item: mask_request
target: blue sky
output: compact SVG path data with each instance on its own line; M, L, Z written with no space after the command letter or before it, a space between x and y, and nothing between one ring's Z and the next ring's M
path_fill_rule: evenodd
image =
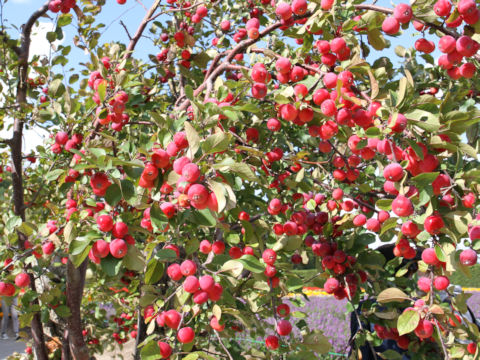
M108 27L103 29L99 44L112 41L128 42L128 37L124 29L120 24L121 20L125 25L133 36L146 11L142 3L148 8L154 0L127 0L127 4L121 5L117 4L115 0L107 0L107 4L97 18L97 22L104 24ZM9 33L14 37L18 37L18 32L11 25L19 27L25 23L34 10L41 6L44 0L10 0L3 5L5 26L10 27ZM413 47L414 42L421 36L411 25L399 37L386 37L392 43L390 48L378 52L371 47L371 53L367 60L372 61L381 56L387 56L395 63L401 60L394 52L394 48L398 45L406 47ZM45 37L46 31L53 31L55 15L49 12L49 17L40 18L41 25L36 34L33 34L33 39L31 47L31 55L48 55L49 44ZM89 55L74 46L71 40L76 33L76 18L72 23L64 28L64 38L61 45L73 45L69 57L77 63L68 63L67 69L81 62L90 62ZM157 54L160 48L153 46L151 39L142 38L137 45L135 56L149 62L147 54ZM39 129L31 129L26 132L25 152L28 152L42 142L42 137L47 136L46 132ZM394 4L384 0L378 0L377 5L393 8ZM9 137L9 131L0 131L0 137ZM436 59L441 53L436 50L431 55ZM427 39L436 40L433 36L427 35ZM165 21L165 18L159 17L157 21ZM363 41L367 41L365 35Z
M120 24L120 20L124 22L132 35L146 12L141 4L135 0L127 0L127 3L123 5L118 5L115 0L108 0L101 14L97 17L97 21L105 24L109 28L101 35L100 42L119 41L127 42L128 38L124 29ZM38 0L10 0L4 6L4 10L6 23L14 24L18 26L24 23L33 10L43 2ZM399 58L394 54L393 50L398 44L408 48L414 44L415 40L421 36L417 33L411 24L409 29L405 30L401 36L395 38L391 37L386 38L392 42L391 48L378 52L373 49L369 58L374 59L380 56L387 56L392 59ZM157 54L158 48L154 47L149 39L142 39L137 47L136 55L146 59L145 55L149 53ZM75 29L73 25L69 25L63 29L66 31L64 44L71 44L70 40L75 33ZM375 4L391 8L398 2L394 3L384 0L380 0ZM81 50L76 49L72 49L72 55L88 58ZM143 0L142 3L148 8L153 2L153 0ZM54 18L54 14L50 14L52 19L42 18L41 22L51 22ZM441 53L437 50L431 54L436 59ZM435 40L435 38L427 34L427 39L431 40ZM412 37L413 33L417 36ZM140 53L138 49L142 49Z

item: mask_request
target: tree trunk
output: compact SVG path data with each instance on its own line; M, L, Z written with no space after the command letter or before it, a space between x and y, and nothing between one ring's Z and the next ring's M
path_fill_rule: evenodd
M62 347L61 360L71 360L70 348L69 343L68 336L68 332L67 328L64 332L62 339Z
M25 221L24 191L22 173L23 173L22 160L22 143L24 120L23 118L16 117L14 121L13 137L8 141L11 149L12 167L12 177L13 195L14 211L16 215L21 217L22 221ZM46 1L39 9L32 14L24 26L22 31L20 48L14 47L13 50L18 54L18 81L16 97L17 106L21 109L27 102L27 92L28 86L27 82L29 65L28 61L31 39L31 31L36 21L47 12L49 1ZM33 317L31 325L32 335L34 342L33 346L35 351L36 359L41 360L48 360L47 350L45 344L43 326L39 312L36 312ZM28 237L21 232L17 232L20 248L25 250L25 243ZM29 272L31 289L36 293L36 288L33 274ZM38 298L33 301L33 305L39 305Z
M83 337L82 331L83 329L81 317L81 306L85 281L86 270L88 264L88 260L84 260L82 264L76 269L74 265L69 259L67 263L67 273L66 286L67 306L69 307L71 315L67 320L68 338L72 359L77 360L89 360L89 352Z

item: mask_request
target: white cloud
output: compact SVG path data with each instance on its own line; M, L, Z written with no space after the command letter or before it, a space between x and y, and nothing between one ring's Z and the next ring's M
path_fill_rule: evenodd
M46 37L47 32L55 31L55 25L51 22L40 22L38 26L37 26L32 29L32 33L30 49L30 60L34 55L45 56L49 57L50 49L50 44ZM63 39L62 41L55 41L53 44L55 47L62 43ZM24 1L26 0L19 0Z
M33 2L30 0L11 0L13 3L18 4L27 4Z

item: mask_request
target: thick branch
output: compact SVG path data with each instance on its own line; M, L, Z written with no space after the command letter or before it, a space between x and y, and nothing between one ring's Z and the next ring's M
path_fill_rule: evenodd
M71 355L74 360L88 360L89 358L88 349L85 343L82 332L83 328L81 318L81 304L83 297L83 292L84 288L86 271L88 264L88 259L83 262L77 269L69 258L67 265L67 277L66 281L67 289L66 288L67 304L71 313L70 317L67 319L68 329L68 337Z
M282 26L282 22L278 21L262 30L257 38L244 40L239 43L231 50L218 55L214 59L207 72L204 81L194 92L195 97L199 95L213 83L217 77L221 75L230 65L231 62L237 54L244 52L247 48ZM179 111L185 110L189 104L189 100L187 99L182 102L175 110ZM297 20L309 17L312 14L308 13L295 19ZM226 55L226 59L218 66L220 59Z
M127 47L127 51L124 57L126 59L130 58L136 45L137 44L152 16L159 6L160 4L160 0L155 0L155 1L151 7L147 12L145 16L139 26L135 34L131 40L130 41Z
M11 149L12 165L12 176L14 213L21 218L25 222L24 191L22 173L22 138L23 134L24 118L17 116L14 120L13 136L9 143ZM49 1L46 1L39 9L32 14L23 28L21 36L21 44L19 50L18 81L16 97L16 103L23 107L27 102L27 77L29 64L28 63L31 39L32 28L38 19L47 12ZM37 311L33 317L31 324L33 338L36 358L40 360L47 360L48 357L45 345L43 326L40 315ZM20 232L17 232L20 245L23 250L27 239L26 235ZM32 291L36 292L35 281L33 274L30 271L29 275L31 280L30 282ZM34 305L38 305L38 300L33 300Z

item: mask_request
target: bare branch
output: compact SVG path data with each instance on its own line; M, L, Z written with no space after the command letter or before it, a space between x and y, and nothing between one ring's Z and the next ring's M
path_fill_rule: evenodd
M136 45L137 44L153 14L156 11L160 4L160 0L155 0L153 4L146 14L139 26L135 34L129 43L127 47L127 51L124 57L126 59L130 58Z
M193 9L197 7L206 3L207 2L199 2L195 4L188 7L182 8L172 8L158 13L149 18L148 21L149 22L157 18L162 15L172 12L177 12L188 11Z
M132 38L128 30L128 29L125 24L121 19L120 22L121 25L125 30L130 41L132 40Z
M233 358L229 351L228 350L225 346L220 337L217 331L215 329L214 332L217 338L223 349L226 353L229 359L232 360L233 360Z

